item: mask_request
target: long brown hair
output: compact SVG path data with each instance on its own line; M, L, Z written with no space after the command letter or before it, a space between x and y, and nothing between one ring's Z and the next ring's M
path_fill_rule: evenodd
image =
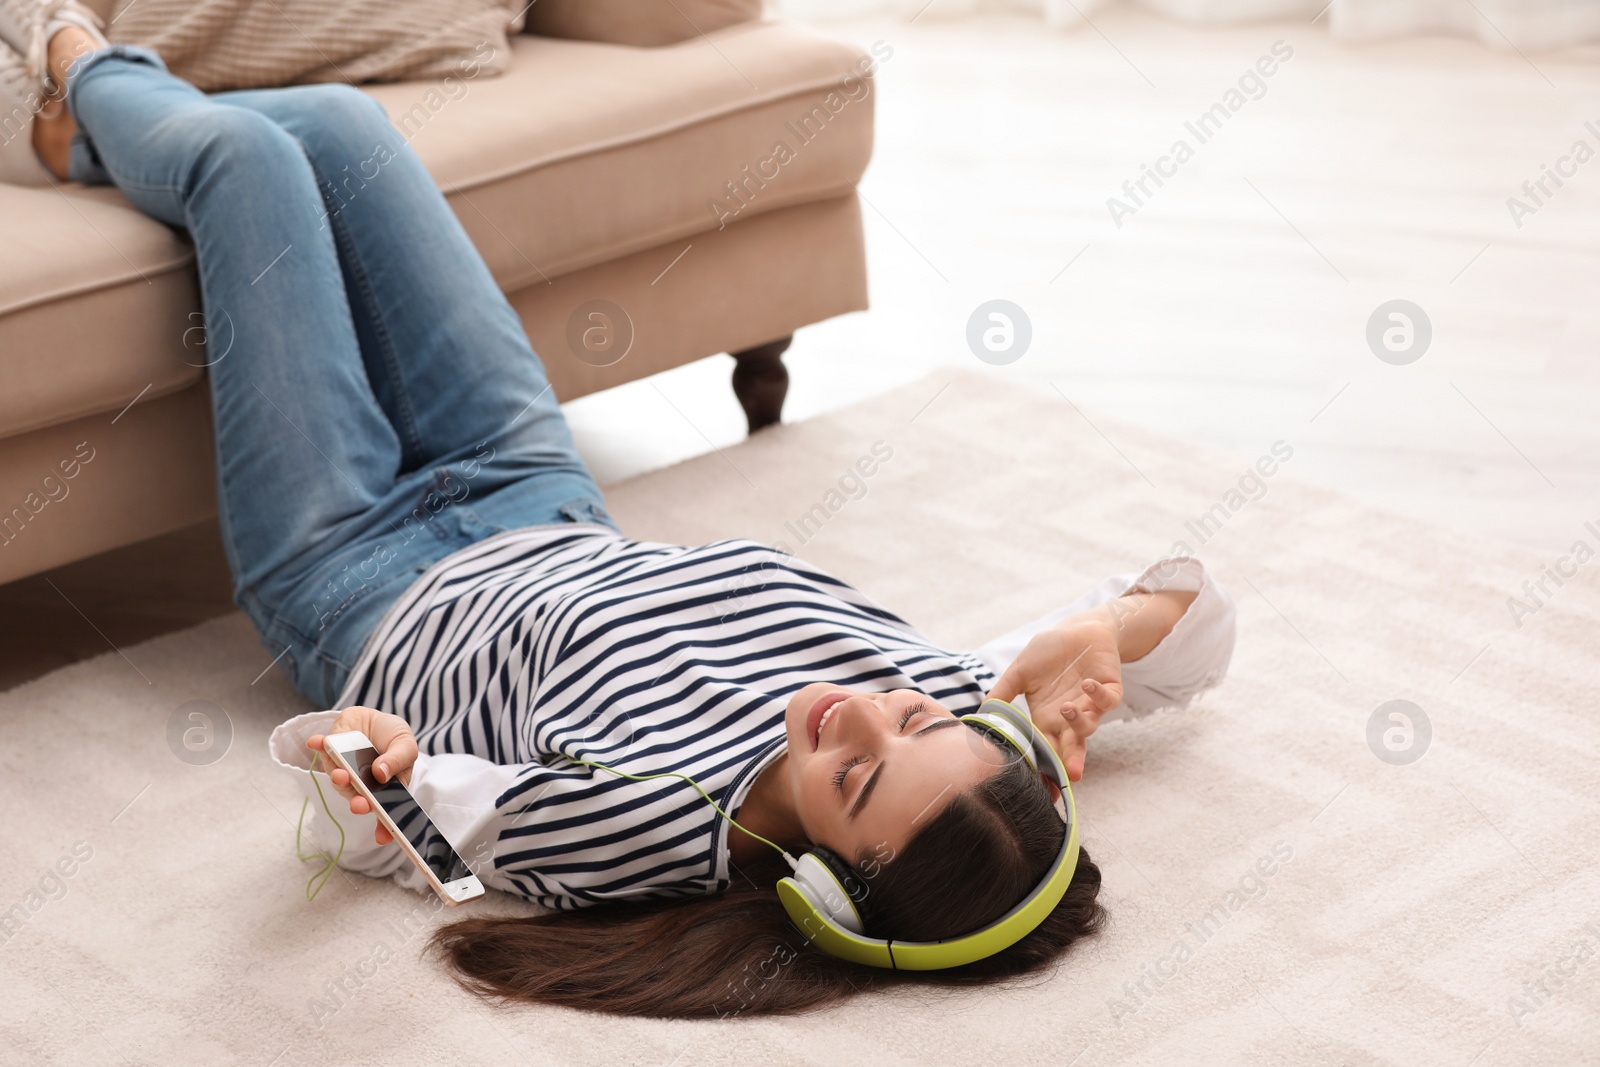
M1040 926L1005 951L963 967L927 972L878 970L835 959L814 948L790 922L772 887L788 870L780 857L735 872L725 893L673 901L609 904L518 919L469 919L440 928L431 939L464 986L480 995L627 1015L693 1017L795 1013L839 1001L855 993L910 982L934 985L971 985L1023 975L1046 966L1078 938L1094 933L1106 918L1097 900L1102 874L1082 850L1066 896ZM955 798L896 854L857 856L851 865L869 893L871 937L936 941L969 932L999 918L1033 889L1058 853L1066 830L1043 783L1019 760L1013 760L979 786Z

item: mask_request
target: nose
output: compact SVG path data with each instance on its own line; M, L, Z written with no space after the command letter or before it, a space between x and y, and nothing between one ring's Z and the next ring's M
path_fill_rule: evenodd
M835 722L831 724L828 733L833 733L839 746L860 747L874 744L888 734L888 727L878 696L865 694L856 694L841 702L834 711Z

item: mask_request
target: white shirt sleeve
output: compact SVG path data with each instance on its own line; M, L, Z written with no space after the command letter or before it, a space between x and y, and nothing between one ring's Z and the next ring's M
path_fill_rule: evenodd
M1165 707L1185 708L1198 694L1218 684L1227 672L1235 641L1236 608L1230 594L1213 580L1198 557L1178 556L1160 560L1139 574L1107 577L1076 600L981 646L973 653L999 676L1036 634L1077 613L1099 605L1131 591L1154 592L1169 589L1198 595L1168 634L1143 658L1122 664L1123 701L1103 717L1102 722L1142 716ZM1025 708L1025 698L1019 697L1016 703Z

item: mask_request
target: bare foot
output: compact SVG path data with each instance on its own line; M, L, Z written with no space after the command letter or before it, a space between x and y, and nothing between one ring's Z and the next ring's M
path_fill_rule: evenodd
M76 130L76 125L59 91L36 117L33 127L32 141L36 152L49 170L58 178L66 179L72 138ZM59 86L65 83L67 69L73 61L95 48L96 40L80 28L68 26L56 33L49 42L47 66L53 84Z
M71 142L76 129L75 122L62 100L54 99L36 116L33 124L32 143L37 154L46 167L56 178L66 180Z

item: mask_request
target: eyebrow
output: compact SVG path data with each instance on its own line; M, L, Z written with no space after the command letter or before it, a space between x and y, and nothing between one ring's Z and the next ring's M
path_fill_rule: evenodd
M853 820L863 808L876 785L885 765L881 761L863 786L856 800L847 813L847 819ZM916 738L944 728L961 725L961 720L954 718L945 718L915 732L911 737Z

